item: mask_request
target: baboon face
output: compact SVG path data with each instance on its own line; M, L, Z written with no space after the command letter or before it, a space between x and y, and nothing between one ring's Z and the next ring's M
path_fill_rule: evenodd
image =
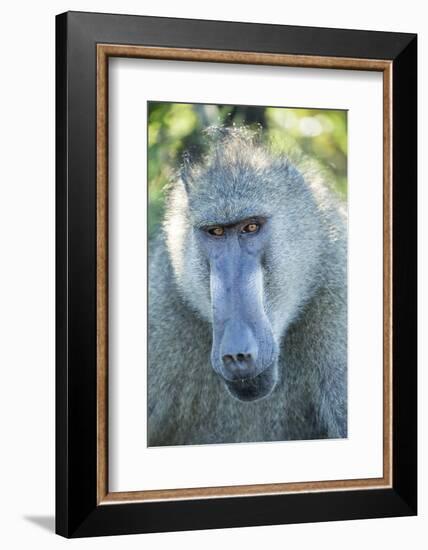
M302 216L301 201L295 194L304 193L301 176L284 159L273 156L265 148L256 146L239 129L231 129L225 137L212 146L211 152L201 163L186 168L181 175L181 184L175 186L170 195L164 226L170 258L180 293L195 312L212 325L211 363L231 394L240 401L254 401L270 394L281 375L278 371L279 344L305 297L308 275L316 258L317 243L316 239L317 231L311 229L308 217ZM307 249L310 242L310 253L301 252ZM207 364L205 356L200 363Z
M265 311L262 260L269 241L271 225L270 220L262 216L254 216L244 219L232 220L227 223L206 225L195 229L196 239L209 267L209 279L211 302L213 335L211 358L213 368L221 377L232 396L242 401L251 401L265 397L272 391L277 380L278 347L274 338L270 322Z

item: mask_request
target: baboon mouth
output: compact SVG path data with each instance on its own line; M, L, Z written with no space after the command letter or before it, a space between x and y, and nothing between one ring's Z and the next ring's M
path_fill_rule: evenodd
M223 379L230 394L235 398L241 401L256 401L266 397L271 393L275 386L277 381L275 364L273 364L255 377L251 378L239 379L232 381Z

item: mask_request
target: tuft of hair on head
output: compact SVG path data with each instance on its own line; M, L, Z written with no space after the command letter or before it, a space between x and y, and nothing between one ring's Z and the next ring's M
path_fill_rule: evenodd
M182 161L179 172L180 178L184 185L187 192L189 189L193 180L192 175L192 162L191 157L189 151L184 151L182 157Z
M179 178L184 186L185 190L188 192L193 188L201 171L208 166L217 164L221 165L224 157L237 158L242 157L253 158L255 149L264 150L264 142L265 138L262 124L256 124L249 126L244 124L236 125L234 122L231 126L221 125L211 125L201 130L201 147L204 154L197 154L195 159L191 153L187 150L183 153L180 167L178 172Z
M257 124L251 127L244 124L238 126L234 122L231 126L219 125L213 125L209 126L203 130L203 134L207 142L212 146L222 145L223 146L231 143L232 142L243 145L256 145L261 143L262 139L262 134L263 128L261 124Z
M208 153L205 159L205 165L222 166L227 158L234 163L239 159L241 163L254 156L255 151L262 152L264 139L263 127L260 125L254 125L250 126L243 124L237 125L234 123L230 126L210 126L204 129L203 134Z

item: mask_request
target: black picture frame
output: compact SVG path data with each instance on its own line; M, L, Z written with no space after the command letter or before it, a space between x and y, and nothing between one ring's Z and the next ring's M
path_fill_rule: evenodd
M56 16L56 374L56 533L66 537L76 537L340 520L415 515L417 511L417 394L416 315L417 130L417 35L410 34L210 21L73 12ZM264 53L390 61L392 65L392 277L392 398L393 402L392 447L392 486L387 488L309 492L255 496L99 504L97 498L97 387L96 240L97 106L96 101L97 65L96 46L101 43L158 47Z

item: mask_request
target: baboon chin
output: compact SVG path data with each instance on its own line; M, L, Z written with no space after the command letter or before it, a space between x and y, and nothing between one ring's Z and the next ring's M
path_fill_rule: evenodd
M277 365L275 364L265 370L253 378L241 379L233 381L224 380L226 386L231 395L240 401L256 401L264 398L270 395L276 386L277 380Z

